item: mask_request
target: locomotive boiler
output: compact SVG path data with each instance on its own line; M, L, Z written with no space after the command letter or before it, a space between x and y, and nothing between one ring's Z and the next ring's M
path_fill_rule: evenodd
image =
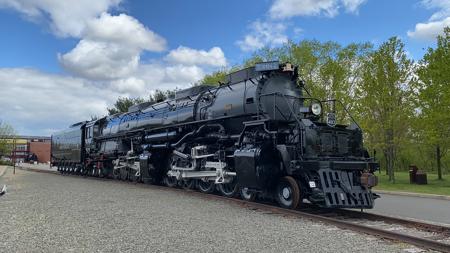
M226 196L233 197L238 195L250 201L260 198L275 199L282 207L295 208L305 202L309 202L321 207L336 208L372 208L377 195L370 190L378 182L373 173L379 166L363 147L362 132L356 122L346 125L336 123L335 100L322 101L303 95L304 84L299 78L297 68L289 63L263 62L228 75L224 83L198 86L176 92L174 97L158 103L143 103L130 107L127 112L75 124L68 129L52 136L52 162L61 172L113 178L194 189L207 193L217 191ZM331 111L325 112L325 103L332 103Z

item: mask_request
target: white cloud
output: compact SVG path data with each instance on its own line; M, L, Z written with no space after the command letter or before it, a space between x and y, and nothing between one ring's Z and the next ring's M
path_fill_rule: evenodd
M140 50L138 49L128 47L124 45L106 42L100 42L82 39L76 47L69 52L63 55L59 54L58 58L62 66L67 70L76 75L95 80L104 80L122 78L131 74L138 68L140 56Z
M127 77L137 70L139 63L140 55L143 50L162 52L166 47L166 43L165 39L151 31L134 18L125 14L121 14L117 16L112 16L107 13L102 13L100 17L87 22L86 28L83 33L84 38L78 43L76 47L66 54L58 55L58 59L63 67L70 72L83 77L98 80L104 80L122 78Z
M436 21L444 19L450 16L450 0L422 0L422 4L425 8L430 9L438 9L438 11L433 14L430 18L430 21Z
M271 7L269 11L271 18L276 19L283 19L292 17L297 16L321 16L332 17L336 16L339 12L339 8L344 8L346 12L353 13L357 13L360 5L366 2L366 0L276 0Z
M274 46L281 45L289 40L285 34L286 29L286 25L282 23L266 22L262 22L257 20L250 25L250 33L245 36L243 40L240 40L236 42L239 47L244 51L253 51L261 48L265 46Z
M128 78L111 81L109 89L115 90L116 91L122 94L132 94L136 96L140 96L141 94L145 94L149 92L146 89L146 84L144 80L136 77L128 77Z
M434 40L438 35L442 34L445 27L450 26L450 17L448 17L444 19L439 21L434 21L426 23L420 23L416 24L414 31L408 31L407 34L408 36L416 39L427 40Z
M166 48L166 40L147 28L137 20L134 18L125 14L121 14L116 16L112 16L107 13L102 13L100 17L95 19L89 20L83 33L83 38L95 41L105 41L118 44L135 49L139 49L158 52L164 51Z
M58 54L58 58L62 66L68 71L78 76L98 80L107 80L127 77L138 68L141 51L149 51L160 52L166 50L166 40L146 27L136 19L125 14L113 16L105 11L118 6L121 0L103 0L89 1L85 0L71 1L45 0L0 0L0 7L14 9L29 18L37 21L49 19L49 23L54 33L59 36L81 38L76 47L65 54Z
M197 66L191 66L177 65L175 66L170 66L166 67L166 76L165 81L167 82L174 83L178 83L181 81L183 81L182 85L178 85L181 86L186 87L193 84L201 79L205 74L202 68L201 68Z
M11 8L24 15L28 19L38 22L48 22L52 30L52 32L59 36L66 37L80 37L82 32L85 28L86 22L97 17L100 14L118 6L121 0L82 0L72 1L50 0L0 0L0 8Z
M267 21L256 21L250 24L250 32L241 40L239 40L235 43L244 51L254 51L267 46L271 47L280 45L288 41L286 31L289 24L287 23L275 20L287 19L296 16L320 16L333 17L339 14L339 11L342 7L347 12L357 14L360 6L368 0L275 0L269 10L270 19ZM300 27L293 28L294 38L298 38L303 31Z
M140 79L145 80L146 84L153 90L157 89L162 90L170 90L184 88L188 87L202 79L206 72L201 68L197 66L187 66L179 64L175 65L167 65L160 63L152 63L150 64L144 64L140 66L136 74Z
M212 47L209 51L202 50L198 50L182 46L179 46L177 49L171 50L165 58L169 62L182 64L187 65L206 65L210 66L221 67L226 66L227 62L224 54L220 47Z
M342 3L346 11L350 13L358 13L359 9L359 6L365 3L368 0L342 0Z
M167 90L186 88L200 80L206 72L226 65L227 61L221 48L215 46L209 50L193 49L181 46L163 57L144 64L139 61L143 51L161 52L167 49L166 40L146 27L133 17L123 14L114 16L105 12L119 4L121 0L101 0L91 1L81 0L72 2L52 0L0 0L0 8L11 8L21 13L28 19L48 22L54 33L59 36L79 38L79 43L69 52L58 54L58 60L64 68L75 76L48 74L34 69L18 68L0 68L1 87L0 92L0 118L14 125L20 134L36 134L49 135L56 129L62 129L75 122L90 119L90 115L97 116L105 115L107 107L112 105L119 96L136 97L146 97L156 89Z
M102 115L106 113L106 107L116 98L118 94L112 91L93 85L88 81L78 78L47 74L33 69L13 68L0 69L0 80L2 80L2 87L0 90L0 106L2 110L0 114L0 118L10 123L15 126L20 134L50 134L42 129L64 128L73 123L88 119L93 115Z
M424 40L434 40L438 35L442 34L445 27L450 25L450 0L423 0L421 3L425 8L430 9L437 9L437 11L431 16L427 22L416 23L414 31L408 31L407 35L412 38Z
M45 135L50 135L56 130L63 129L74 123L85 120L89 120L91 116L102 116L106 114L106 108L111 106L119 96L136 97L146 97L156 89L164 90L177 88L181 89L189 87L203 77L204 73L201 68L194 66L185 66L181 65L169 66L158 63L140 65L134 76L107 82L94 82L86 79L46 73L33 69L19 68L0 68L0 80L2 80L0 92L0 109L0 119L13 125L20 134Z

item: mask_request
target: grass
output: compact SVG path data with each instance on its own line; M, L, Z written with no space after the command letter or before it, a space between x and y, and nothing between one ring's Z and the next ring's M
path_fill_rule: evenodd
M0 165L12 166L12 162L8 161L0 160Z
M395 172L395 183L388 182L388 177L384 171L380 174L376 171L379 181L378 186L375 187L374 190L380 190L395 191L410 192L432 194L445 195L450 196L450 175L443 175L443 180L438 180L436 174L427 173L428 185L409 184L409 172Z

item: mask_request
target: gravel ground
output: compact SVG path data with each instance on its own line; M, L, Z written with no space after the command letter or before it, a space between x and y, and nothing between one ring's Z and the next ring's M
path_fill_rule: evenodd
M280 216L252 210L221 201L204 199L181 192L168 191L145 185L110 181L106 181L17 170L15 176L9 169L0 179L0 184L8 184L8 193L0 198L0 252L188 252L385 252L395 252L416 251L412 246L392 243L368 236L305 220Z

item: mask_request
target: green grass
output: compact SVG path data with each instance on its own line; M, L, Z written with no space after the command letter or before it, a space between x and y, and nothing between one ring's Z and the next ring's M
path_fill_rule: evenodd
M395 172L395 184L388 181L388 177L384 171L380 174L376 171L379 181L378 186L375 187L374 190L380 190L395 191L410 192L432 194L445 195L450 196L450 175L443 175L443 180L437 180L437 174L427 173L428 185L409 184L409 172Z
M12 166L12 162L0 160L0 165Z

